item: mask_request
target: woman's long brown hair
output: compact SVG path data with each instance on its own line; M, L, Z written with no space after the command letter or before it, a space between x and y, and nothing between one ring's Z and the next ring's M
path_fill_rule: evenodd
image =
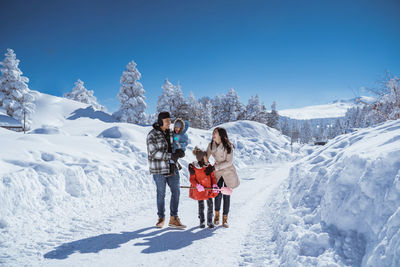
M214 131L217 130L220 137L221 137L221 141L228 154L230 154L232 151L232 146L234 147L230 141L228 137L226 129L221 127L216 127L214 130ZM214 140L211 140L211 142L210 144L212 149L214 142L215 144Z

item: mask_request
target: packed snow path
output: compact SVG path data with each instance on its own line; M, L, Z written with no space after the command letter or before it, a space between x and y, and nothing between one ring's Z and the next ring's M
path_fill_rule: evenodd
M98 235L89 235L84 229L89 227L77 224L74 228L81 232L82 238L75 240L69 240L67 233L65 239L47 252L43 251L44 257L40 265L55 266L181 266L215 266L220 263L225 266L270 265L278 262L274 257L274 245L271 241L272 232L268 215L271 211L269 205L281 182L289 175L290 164L254 166L239 170L241 181L240 187L234 191L231 200L231 208L229 220L230 228L226 229L219 226L213 229L206 228L201 230L198 226L197 209L197 202L189 198L186 189L182 189L179 213L183 223L188 227L184 230L172 229L166 226L160 230L154 227L156 219L156 203L150 203L138 212L133 210L116 218L108 219L102 222L97 222ZM168 192L166 210L168 215L169 208L168 204L170 197Z

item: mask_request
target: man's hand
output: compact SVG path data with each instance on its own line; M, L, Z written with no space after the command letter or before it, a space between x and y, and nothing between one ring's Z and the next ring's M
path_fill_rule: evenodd
M175 153L177 154L179 158L183 158L185 156L185 152L181 149L176 149Z
M177 161L179 158L178 154L176 152L171 154L171 158L174 162L178 162Z

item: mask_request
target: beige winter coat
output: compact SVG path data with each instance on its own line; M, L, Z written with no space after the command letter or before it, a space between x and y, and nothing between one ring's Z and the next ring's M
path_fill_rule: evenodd
M232 189L238 187L240 183L236 170L233 164L233 155L234 149L232 145L232 153L228 154L222 143L217 147L215 143L211 150L211 144L208 145L207 152L207 157L209 158L211 154L215 161L215 174L217 181L222 177L223 177L225 184Z

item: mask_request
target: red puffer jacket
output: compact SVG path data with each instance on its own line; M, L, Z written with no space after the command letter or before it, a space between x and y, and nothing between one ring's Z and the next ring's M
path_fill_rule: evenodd
M213 184L217 184L215 176L213 171L208 177L205 172L205 170L207 166L200 167L198 163L194 162L195 163L189 164L189 168L193 168L195 172L194 174L190 174L190 182L192 187L196 187L197 184L201 184L204 188L211 188ZM193 189L189 189L189 197L195 200L206 200L210 198L213 198L217 196L219 192L213 193L212 190L205 190L201 192L200 192L195 188Z

